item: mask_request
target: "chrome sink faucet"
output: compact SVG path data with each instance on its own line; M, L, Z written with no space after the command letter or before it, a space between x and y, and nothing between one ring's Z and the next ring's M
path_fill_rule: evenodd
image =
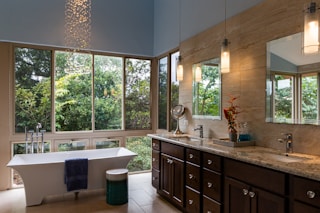
M281 143L285 142L286 144L286 153L292 153L293 151L293 138L292 133L283 133L284 137L285 138L279 139L277 140Z
M203 138L203 125L198 125L198 128L195 128L194 131L195 131L199 130L200 134L200 138Z

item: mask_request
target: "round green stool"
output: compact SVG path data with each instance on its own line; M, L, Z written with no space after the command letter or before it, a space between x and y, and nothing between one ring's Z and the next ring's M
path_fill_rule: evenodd
M124 204L128 202L128 169L113 169L111 170L107 170L106 173L106 202L111 205L119 205Z

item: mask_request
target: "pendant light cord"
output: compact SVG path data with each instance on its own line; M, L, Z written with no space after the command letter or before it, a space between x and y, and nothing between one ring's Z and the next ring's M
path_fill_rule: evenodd
M224 29L225 27L224 31L225 33L224 37L226 38L226 22L227 22L226 18L227 16L226 15L227 11L226 7L227 9L226 4L227 0L225 0L225 24Z

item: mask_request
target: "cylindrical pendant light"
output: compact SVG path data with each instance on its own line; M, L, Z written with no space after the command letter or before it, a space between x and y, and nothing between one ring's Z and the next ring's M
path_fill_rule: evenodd
M304 14L304 24L303 45L303 53L306 54L314 54L319 53L320 49L320 45L319 40L320 42L319 27L319 8L317 8L317 6L315 2L311 2L311 3L306 5L305 7Z
M226 73L230 72L230 57L229 42L227 38L226 37L226 0L225 1L225 30L224 28L225 33L225 37L222 44L221 49L221 61L220 72L222 73Z
M222 42L221 53L221 65L220 69L221 73L226 73L230 72L230 55L229 44L228 39L224 39L223 44Z
M183 67L181 57L180 55L177 60L176 76L177 81L182 81L183 79Z
M194 78L195 82L201 82L202 80L202 71L200 65L199 65L196 67L195 74Z

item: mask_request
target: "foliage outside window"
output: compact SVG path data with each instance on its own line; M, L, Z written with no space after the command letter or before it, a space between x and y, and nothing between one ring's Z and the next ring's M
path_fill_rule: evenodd
M36 127L40 122L47 132L51 132L51 55L51 51L29 48L15 48L15 120L15 132L24 132L25 128L30 129Z
M319 111L318 102L319 92L318 73L295 74L279 73L274 73L272 85L273 85L273 92L269 95L272 99L273 106L272 110L273 114L273 121L281 123L293 123L314 124L318 124L318 119ZM294 91L301 91L299 93ZM295 88L301 88L298 90Z
M123 81L122 75L123 71L123 59L120 57L114 57L98 55L95 55L94 60L94 92L95 90L94 98L95 130L114 129L122 129L122 99L123 91L122 87Z
M305 123L314 123L315 120L318 120L318 91L318 77L317 73L309 73L311 74L306 74L302 75L301 84L301 102L302 118L302 122Z
M137 153L137 155L134 159L129 162L128 166L128 170L131 172L149 170L151 170L151 152L152 154L151 141L152 141L150 137L128 137L126 141L126 147L130 150L136 153Z
M54 116L54 130L58 132L65 131L119 130L124 129L123 122L126 129L151 129L151 111L150 96L151 60L136 59L84 53L45 50L29 48L21 48L17 47L15 50L15 132L24 132L26 126L28 129L36 127L37 123L41 123L43 127L47 132L51 131L52 116ZM123 73L125 69L126 82L123 81ZM125 95L123 92L125 82ZM54 57L54 64L51 62ZM50 85L54 85L53 90ZM54 113L51 112L54 107Z
M180 52L179 51L172 54L171 55L171 70L170 68L171 76L171 85L170 90L171 88L170 99L170 109L175 106L179 104L179 82L177 79L177 65L178 57L180 56ZM170 115L170 126L169 130L175 130L176 128L177 123L175 119Z
M168 100L167 96L168 90L167 82L168 70L168 57L164 57L159 60L158 83L159 87L158 98L159 103L158 106L158 128L161 129L166 129L167 127L167 108Z
M194 74L193 81L193 102L192 113L193 117L198 118L204 118L221 119L221 88L220 71L219 60L220 59L216 58L193 65L193 76ZM197 68L201 70L201 79L196 80L195 75Z
M125 129L132 129L130 130L139 129L151 129L151 105L150 101L151 73L151 60L131 59L127 58L125 64L126 62L126 67L125 74L126 78L125 89Z
M91 125L92 118L92 55L90 54L56 51L55 58L56 58L55 62L55 123L56 131L71 131L92 130L92 123Z
M274 95L274 117L276 121L281 122L292 122L293 116L293 81L294 79L292 75L286 75L278 74L280 75L275 75L274 88L275 88Z
M180 54L179 51L177 51L159 59L158 76L158 89L159 93L158 100L158 129L166 129L171 130L175 129L176 122L171 116L170 112L171 108L179 104L179 81L176 80L176 76L177 60ZM167 118L170 118L168 122ZM169 126L168 124L169 121Z

